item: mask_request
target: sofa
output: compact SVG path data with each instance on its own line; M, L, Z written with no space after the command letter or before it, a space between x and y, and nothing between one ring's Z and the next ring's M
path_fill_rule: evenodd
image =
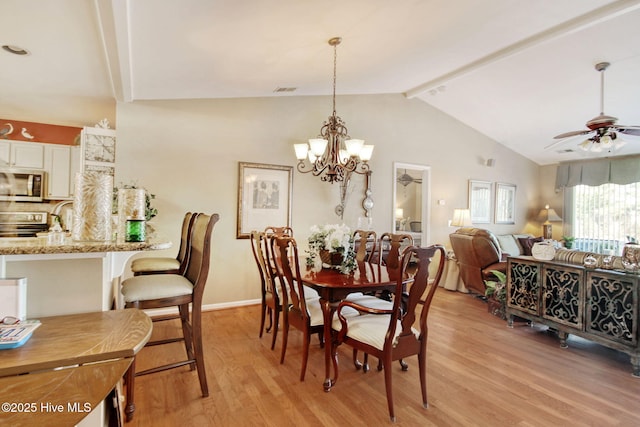
M512 234L496 235L489 230L478 228L460 228L450 235L450 242L459 266L461 278L467 290L484 295L486 289L485 280L498 280L491 270L496 270L506 274L508 256L531 255L531 249L534 243L544 239L540 238L535 238L527 234Z

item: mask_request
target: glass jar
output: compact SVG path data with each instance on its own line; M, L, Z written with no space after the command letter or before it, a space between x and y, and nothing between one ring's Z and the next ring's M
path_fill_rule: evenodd
M129 217L126 221L125 242L144 242L146 238L146 222L144 219L134 218Z

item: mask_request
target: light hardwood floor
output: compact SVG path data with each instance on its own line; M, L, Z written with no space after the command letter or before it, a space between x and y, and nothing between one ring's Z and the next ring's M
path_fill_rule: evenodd
M469 295L438 289L429 318L428 383L429 409L422 409L416 358L409 359L410 371L404 372L394 363L394 400L398 426L640 426L640 378L632 377L629 356L571 336L568 349L560 349L557 337L542 327L519 325L512 329L507 328L505 322L489 314L485 303ZM356 426L389 425L383 374L375 369L375 358L370 372L355 371L351 363L350 348L340 348L340 379L330 393L324 393L322 385L324 375L323 352L313 338L305 382L299 382L301 336L297 330L291 330L285 364L279 365L280 337L274 351L270 350L271 334L258 338L259 306L252 306L203 313L205 350L210 396L202 399L196 373L184 368L141 377L136 380L136 411L134 420L126 426ZM161 358L184 351L180 344L143 349L138 358L138 368L143 369ZM178 330L178 324L164 322L166 326L157 325L154 334L162 335Z

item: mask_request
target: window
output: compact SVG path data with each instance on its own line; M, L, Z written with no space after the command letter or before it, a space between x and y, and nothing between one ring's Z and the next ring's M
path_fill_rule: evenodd
M566 217L565 234L575 236L574 247L579 250L606 254L612 253L620 256L624 244L632 238L640 237L639 223L640 211L640 183L621 185L609 183L597 186L578 185L566 188L565 195Z

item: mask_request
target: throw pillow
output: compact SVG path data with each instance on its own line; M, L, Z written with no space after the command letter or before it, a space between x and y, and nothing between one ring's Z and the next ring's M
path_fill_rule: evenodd
M530 238L518 238L519 241L523 249L523 255L527 256L531 256L532 255L531 250L533 246L535 243L544 241L544 239L542 236L535 238L528 237Z

